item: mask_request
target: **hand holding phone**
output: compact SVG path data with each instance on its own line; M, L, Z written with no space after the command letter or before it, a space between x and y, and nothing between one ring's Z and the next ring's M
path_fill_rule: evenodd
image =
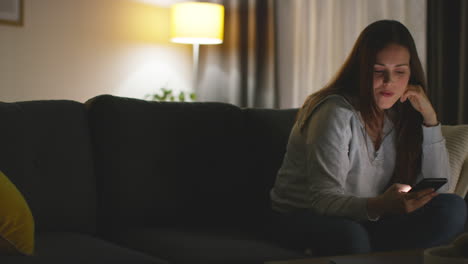
M412 187L412 189L408 192L417 192L422 190L431 188L435 191L437 190L445 184L447 183L447 179L445 178L425 178Z

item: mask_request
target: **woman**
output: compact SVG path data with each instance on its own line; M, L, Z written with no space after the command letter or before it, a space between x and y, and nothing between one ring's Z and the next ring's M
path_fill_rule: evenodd
M423 70L411 35L405 26L396 21L382 20L371 24L360 34L349 56L333 80L324 88L308 97L299 112L290 136L285 157L270 194L274 211L273 220L274 235L284 245L299 249L311 248L318 255L333 255L363 253L378 251L429 247L449 242L462 231L466 218L466 205L463 199L453 194L439 194L432 189L408 193L412 185L424 178L447 178L450 171L445 143L436 114L427 96ZM444 186L446 191L451 182Z

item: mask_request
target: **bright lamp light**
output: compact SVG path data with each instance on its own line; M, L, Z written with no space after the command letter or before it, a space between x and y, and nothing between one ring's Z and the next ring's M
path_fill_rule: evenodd
M224 22L224 7L221 5L213 3L197 2L185 2L174 4L171 9L171 41L176 43L197 44L220 44L223 42Z
M219 4L202 2L183 2L175 4L171 7L171 41L176 43L193 44L193 88L196 92L198 80L198 68L199 46L201 44L220 44L223 42L224 26L224 6Z

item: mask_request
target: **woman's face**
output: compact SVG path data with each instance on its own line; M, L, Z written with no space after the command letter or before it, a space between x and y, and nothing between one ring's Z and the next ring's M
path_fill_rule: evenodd
M410 55L407 48L396 44L390 44L381 51L377 53L373 76L374 99L378 107L383 110L391 108L395 103L403 94L406 90L410 76Z

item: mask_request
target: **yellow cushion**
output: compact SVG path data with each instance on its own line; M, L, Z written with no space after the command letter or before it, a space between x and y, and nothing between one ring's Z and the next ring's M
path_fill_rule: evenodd
M22 195L11 181L0 171L0 255L16 255L20 254L27 255L32 255L34 252L34 220L30 210L25 200Z

